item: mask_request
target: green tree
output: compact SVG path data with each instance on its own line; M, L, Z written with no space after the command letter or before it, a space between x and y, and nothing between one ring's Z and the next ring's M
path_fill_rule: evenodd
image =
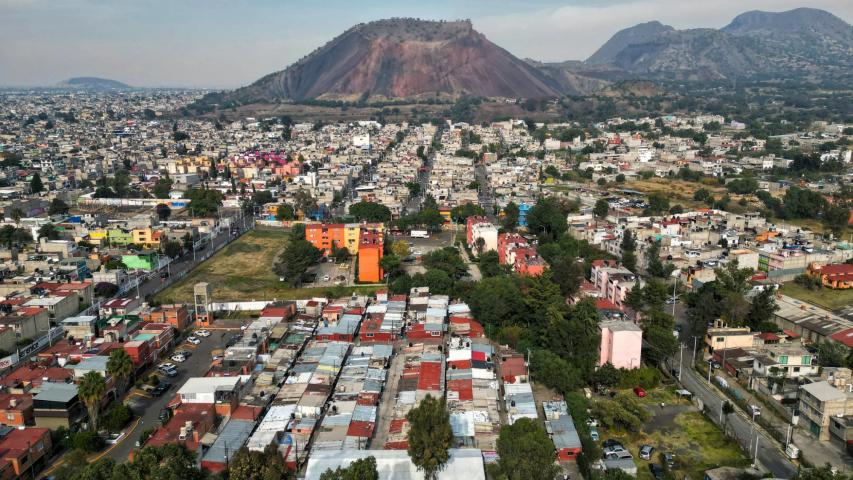
M517 227L520 215L520 210L518 205L514 202L510 201L503 209L504 215L501 221L503 228L509 231L514 231Z
M286 283L291 286L296 286L300 281L303 274L307 271L308 267L317 262L322 256L322 252L307 240L301 239L295 240L291 239L281 254L273 269L276 274L283 278Z
M78 385L78 396L87 408L89 415L89 424L90 431L97 432L98 418L101 401L106 391L106 383L104 377L95 371L90 371L83 376Z
M389 279L395 278L403 272L401 258L395 255L385 255L380 259L379 264L382 269L384 273L388 275Z
M116 382L118 392L121 393L125 390L126 384L134 370L133 362L131 358L123 348L117 348L110 353L107 365L107 372Z
M49 240L55 240L59 238L59 232L56 228L52 223L46 223L39 228L38 233L38 239L45 238Z
M113 401L108 407L101 420L101 427L112 433L118 433L129 423L133 416L131 409L118 401Z
M445 247L427 253L421 257L422 265L428 269L436 269L444 271L453 279L458 279L468 274L467 266L461 257L459 251L454 247Z
M753 331L763 331L767 325L771 325L776 326L772 322L773 315L779 308L775 300L775 293L773 289L768 286L756 294L751 298L750 307L747 317L747 321Z
M473 216L481 216L485 215L484 209L479 205L472 203L467 203L454 207L451 211L451 216L455 222L460 223L465 222L468 217Z
M40 177L40 174L37 172L33 174L33 175L30 181L30 190L32 194L36 194L44 191L44 186Z
M294 208L290 205L286 204L282 204L277 207L276 215L276 219L280 221L290 221L295 219L295 213Z
M498 465L504 476L510 480L553 480L557 474L559 469L554 461L555 448L553 442L545 430L537 421L523 417L512 424L502 426L497 443L497 450L499 458Z
M606 199L600 199L596 201L593 209L593 213L596 218L600 219L604 219L607 215L609 211L609 204Z
M806 469L801 469L795 477L796 480L850 480L852 477L843 471L837 471L836 473L831 465L828 464L822 467L817 467Z
M542 240L555 240L561 237L566 231L568 227L566 214L554 198L540 198L537 202L528 212L526 216L528 227L530 231L539 235Z
M421 190L421 185L417 182L407 182L405 185L409 192L410 199L416 197L420 194ZM418 147L421 148L423 147Z
M229 462L228 475L228 480L284 480L293 478L293 476L284 463L282 455L278 451L275 444L271 444L262 452L253 451L244 447L237 451Z
M410 255L410 248L408 243L403 240L393 242L390 246L391 253L401 259L402 259Z
M172 259L176 258L180 256L183 250L183 248L180 242L173 240L167 240L163 245L163 253Z
M11 210L10 217L15 224L18 225L23 217L24 213L22 209L18 207L13 207Z
M172 188L172 180L168 178L161 178L157 180L154 186L153 191L155 198L162 199L168 199Z
M320 475L320 480L378 480L379 478L375 457L371 456L354 461L345 468L339 467L335 470L328 469Z
M59 198L54 198L51 202L48 210L48 214L52 216L55 215L66 215L69 211L69 207L66 202L65 202Z
M419 471L423 472L426 480L435 480L438 474L445 466L450 457L449 450L454 439L444 398L434 398L428 393L417 407L409 411L406 417L410 425L410 429L408 433L408 453L412 461Z
M349 211L350 215L354 216L358 221L375 222L386 222L390 221L391 217L390 209L382 204L371 202L362 201L350 206Z
M157 214L160 221L167 221L171 214L171 208L166 203L160 203L155 206L155 211Z
M675 323L673 317L658 308L655 308L643 314L641 321L644 339L647 343L647 347L643 349L642 353L645 360L654 365L660 365L663 361L676 353L678 349L678 339L674 336Z
M617 385L619 382L620 375L618 370L609 362L607 362L596 370L592 377L593 384L599 386L606 388L611 388Z
M222 195L219 191L202 188L193 188L185 192L184 197L190 200L188 208L193 216L211 216L217 213L219 208L222 203Z
M827 206L823 214L823 222L826 227L832 231L835 236L840 238L847 227L850 217L851 210L849 205L843 202L839 202L835 204Z

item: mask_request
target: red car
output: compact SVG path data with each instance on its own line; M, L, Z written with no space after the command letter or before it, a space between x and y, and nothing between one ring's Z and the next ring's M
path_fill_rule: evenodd
M642 398L646 396L646 393L644 389L638 386L633 389L633 391L638 397Z

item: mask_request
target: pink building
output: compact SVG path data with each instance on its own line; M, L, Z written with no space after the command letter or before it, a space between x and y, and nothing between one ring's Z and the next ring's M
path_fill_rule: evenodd
M601 336L599 366L610 363L617 368L633 369L640 367L642 343L642 329L634 323L622 320L608 320L600 322Z

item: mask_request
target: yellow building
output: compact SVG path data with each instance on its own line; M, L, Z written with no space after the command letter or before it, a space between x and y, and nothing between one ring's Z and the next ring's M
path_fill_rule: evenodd
M148 248L158 248L160 244L161 232L153 230L149 227L144 229L136 229L132 230L133 243Z

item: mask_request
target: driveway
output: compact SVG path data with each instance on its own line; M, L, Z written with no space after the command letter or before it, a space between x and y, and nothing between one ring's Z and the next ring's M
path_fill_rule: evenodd
M127 461L130 454L143 431L160 426L159 415L162 409L173 399L181 385L185 383L188 378L202 376L207 372L211 362L211 353L214 349L223 348L230 337L239 333L239 328L232 331L213 330L211 337L203 338L199 345L192 345L185 342L179 345L176 349L192 351L192 355L184 363L176 364L179 374L172 379L158 373L159 377L172 383L172 387L160 397L153 398L137 389L131 390L126 397L125 402L140 420L132 432L108 452L109 457L120 463ZM153 368L146 373L157 371Z

